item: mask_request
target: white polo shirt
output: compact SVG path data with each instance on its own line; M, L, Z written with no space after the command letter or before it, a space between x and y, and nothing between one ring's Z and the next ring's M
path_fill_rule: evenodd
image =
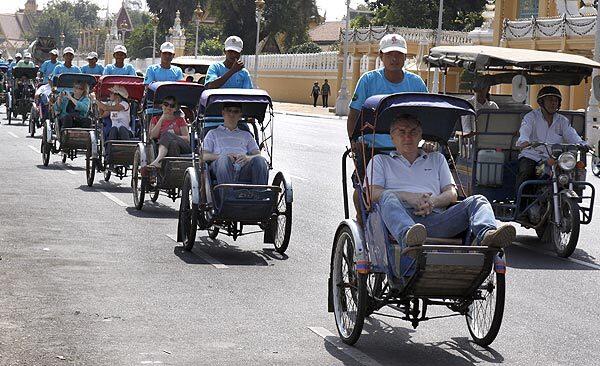
M252 135L247 131L241 130L238 128L231 130L222 125L209 131L205 137L203 143L203 149L208 152L219 155L224 154L248 154L253 151L260 150Z
M476 112L480 110L491 109L498 110L499 106L494 101L488 100L483 104L479 103L475 95L467 101L472 104ZM475 130L475 117L470 115L461 117L462 131L464 133L469 133Z
M558 113L553 114L553 121L551 125L545 120L540 109L536 109L526 114L523 119L519 132L519 138L515 144L518 146L525 142L543 142L552 144L557 143L582 144L587 144L578 134L576 130L571 126L569 120L564 116ZM537 162L548 157L546 147L541 146L534 149L532 148L523 149L518 158L525 157Z
M375 185L380 186L387 190L395 190L404 192L421 193L430 193L433 195L437 195L441 194L443 188L449 185L454 185L455 183L445 158L442 154L437 152L427 153L420 150L419 156L412 164L405 158L395 151L390 153L389 155L379 154L372 158L367 167L366 174L370 185Z

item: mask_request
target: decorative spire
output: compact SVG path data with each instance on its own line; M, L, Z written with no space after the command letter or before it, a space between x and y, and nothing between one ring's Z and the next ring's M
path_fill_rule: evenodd
M484 21L481 28L483 29L487 29L491 28L493 20L495 16L495 0L486 0L485 10L482 12L482 16L484 19Z
M594 5L594 0L583 0L584 5L579 9L579 11L580 15L585 16L596 16L598 11L594 8L593 3Z

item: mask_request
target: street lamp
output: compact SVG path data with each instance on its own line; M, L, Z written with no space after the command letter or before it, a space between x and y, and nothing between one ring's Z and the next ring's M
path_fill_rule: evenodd
M61 48L64 48L65 37L64 33L61 33L60 38L61 44Z
M257 27L256 41L255 52L254 79L255 87L257 87L258 71L258 62L260 34L260 25L265 5L265 0L255 0L256 12L255 11Z
M195 58L197 58L198 54L198 40L199 26L201 22L204 12L198 3L197 7L194 12L195 18L196 29L195 46Z
M444 1L440 0L439 3L438 22L438 26L436 34L435 42L435 46L439 46L441 42L442 26L442 21ZM434 73L432 89L432 93L439 93L439 67L434 68Z
M150 18L151 22L153 26L153 36L152 55L152 64L155 64L156 46L156 38L157 28L159 21L158 17L156 15L152 14Z
M98 53L98 44L101 31L101 29L100 28L96 28L95 31L95 52Z
M350 12L350 0L346 0L346 23L344 35L344 48L343 52L342 73L342 78L340 88L336 102L335 107L335 112L337 116L347 116L349 113L349 99L347 87L347 65L349 46L349 34Z

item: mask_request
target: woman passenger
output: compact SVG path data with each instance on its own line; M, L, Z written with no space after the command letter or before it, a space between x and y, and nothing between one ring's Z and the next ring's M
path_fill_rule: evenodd
M179 110L179 106L174 96L168 96L163 99L162 106L163 112L161 116L155 116L151 119L149 131L149 135L151 139L158 139L159 147L158 154L155 160L141 169L142 175L147 175L150 170L161 168L161 160L167 156L177 156L191 153L191 148L189 138L189 133L186 120L175 113Z
M133 136L133 132L131 129L131 121L130 106L128 102L127 103L128 94L127 90L121 86L115 86L108 90L111 92L110 97L111 103L104 103L97 100L96 103L101 114L101 117L106 118L106 117L110 118L111 126L108 133L108 140L130 140Z
M59 113L59 129L78 127L79 128L90 128L92 122L89 116L90 108L89 87L87 83L78 83L73 84L73 91L71 94L64 91L59 95L57 103L55 105L55 111Z

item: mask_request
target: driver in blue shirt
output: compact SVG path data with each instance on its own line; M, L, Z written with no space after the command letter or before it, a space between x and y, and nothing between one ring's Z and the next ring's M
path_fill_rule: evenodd
M103 75L104 67L101 65L97 64L98 58L98 54L95 52L90 52L87 57L88 65L81 66L81 70L83 74L99 75Z
M39 75L43 77L43 84L49 83L49 77L53 72L56 66L60 64L58 60L58 49L54 49L49 52L50 59L43 62L39 69Z
M225 61L211 64L208 69L205 81L205 85L207 89L226 88L233 88L252 89L253 85L248 70L244 67L244 63L240 58L243 47L243 42L241 38L236 36L229 36L226 40L224 45Z
M170 65L175 55L175 46L170 42L165 42L160 46L161 56L160 64L151 65L147 68L144 82L145 86L157 81L179 81L184 80L184 76L180 67L172 65Z
M56 66L53 71L50 77L52 78L57 75L65 73L74 73L81 74L81 69L77 66L72 64L74 57L74 51L72 47L66 47L63 51L63 63Z
M136 76L136 71L133 65L124 61L127 56L127 50L125 46L121 45L115 45L113 52L113 56L115 60L114 64L109 64L104 67L103 75L115 75Z

